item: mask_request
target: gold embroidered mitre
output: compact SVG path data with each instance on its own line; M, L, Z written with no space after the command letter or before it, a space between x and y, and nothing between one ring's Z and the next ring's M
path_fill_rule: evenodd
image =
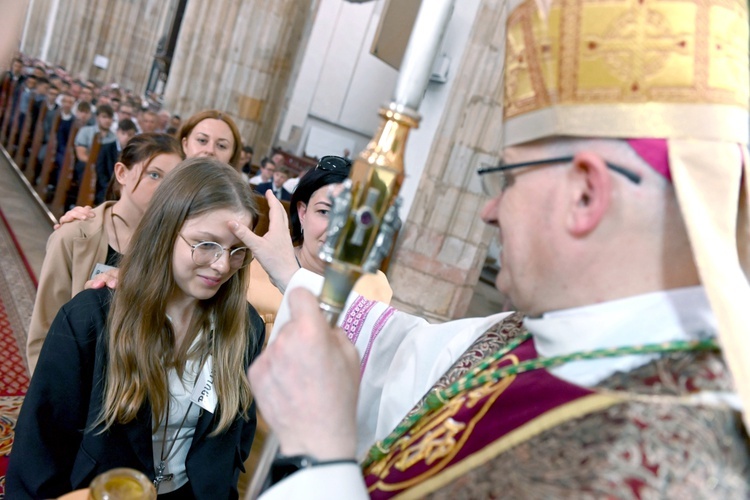
M746 0L559 0L543 5L546 0L525 0L510 11L507 24L505 71L505 145L511 145L557 135L632 138L693 138L748 143L748 22Z
M513 0L507 22L505 72L504 144L510 146L553 136L635 139L659 139L666 140L669 172L690 239L693 255L716 318L723 350L745 410L743 419L750 430L750 197L749 112L748 6L745 0Z

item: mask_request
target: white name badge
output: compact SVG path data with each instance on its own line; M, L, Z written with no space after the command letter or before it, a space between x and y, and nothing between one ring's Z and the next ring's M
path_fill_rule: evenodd
M208 356L198 377L191 396L191 401L205 410L213 414L218 402L218 398L215 389L213 378L212 361L212 357Z
M92 279L101 273L118 268L111 266L101 263L97 263L91 274L89 279Z

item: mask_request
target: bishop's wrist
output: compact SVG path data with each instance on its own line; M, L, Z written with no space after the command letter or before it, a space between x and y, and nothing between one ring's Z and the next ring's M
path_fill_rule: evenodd
M359 465L355 458L338 458L321 460L311 455L278 455L272 464L269 476L271 486L301 470L316 467L351 464L349 465Z

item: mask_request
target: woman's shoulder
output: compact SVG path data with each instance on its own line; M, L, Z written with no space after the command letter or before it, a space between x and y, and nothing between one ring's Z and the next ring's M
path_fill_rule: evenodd
M106 202L94 208L95 217L84 220L77 220L63 224L51 234L48 243L48 247L58 242L71 241L75 239L88 238L97 233L103 230L105 212L106 208L112 204L112 202Z
M393 295L393 291L385 274L378 270L376 273L363 275L356 284L355 291L367 299L389 304Z
M114 291L105 287L100 289L87 289L82 291L77 294L60 309L69 317L75 320L90 321L106 321L113 296Z

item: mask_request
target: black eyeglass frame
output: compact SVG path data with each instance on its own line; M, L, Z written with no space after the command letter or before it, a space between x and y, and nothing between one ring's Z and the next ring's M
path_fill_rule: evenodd
M510 170L527 167L546 165L557 163L564 165L574 160L574 156L561 157L538 160L512 164L502 164L497 166L487 167L483 167L477 170L477 174L481 176L486 174ZM635 184L641 184L642 177L631 170L609 162L605 162L608 168L622 175Z
M222 258L225 252L229 252L229 264L231 269L237 270L248 266L253 259L252 252L249 247L244 246L231 249L222 247L219 243L211 241L201 241L192 245L181 233L178 233L185 243L191 247L191 258L196 265L203 266L208 266L212 265ZM211 263L203 264L196 262L194 254L197 247L206 243L215 245L222 250ZM247 253L242 266L236 268L231 265L231 257L237 250L245 250Z

